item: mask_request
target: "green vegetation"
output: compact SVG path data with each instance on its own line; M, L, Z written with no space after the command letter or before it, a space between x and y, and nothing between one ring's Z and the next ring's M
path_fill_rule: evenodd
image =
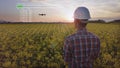
M71 34L75 32L75 29L73 24L0 24L0 67L7 68L41 68L63 68L64 63L62 54L63 54L62 48L63 46L64 38ZM87 27L88 31L95 33L100 39L101 41L101 52L99 58L97 59L96 60L94 64L94 68L119 68L120 66L120 32L119 27L120 29L120 24L107 24L93 23L89 23Z

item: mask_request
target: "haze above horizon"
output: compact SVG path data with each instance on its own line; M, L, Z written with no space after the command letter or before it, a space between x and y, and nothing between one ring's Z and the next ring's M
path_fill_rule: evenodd
M107 1L103 0L58 0L60 1L56 0L0 0L0 20L11 21L17 22L21 21L38 22L68 22L73 21L73 13L76 8L80 6L84 6L88 8L90 12L91 16L93 20L96 19L102 19L107 21L111 20L118 19L120 18L120 0L111 0ZM21 8L20 9L16 8L16 4L17 5ZM40 14L46 14L45 16L41 16ZM19 5L20 4L22 5Z

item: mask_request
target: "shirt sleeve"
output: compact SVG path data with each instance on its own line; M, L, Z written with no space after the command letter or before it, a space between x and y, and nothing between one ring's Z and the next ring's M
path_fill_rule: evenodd
M70 43L68 40L65 40L63 49L64 53L64 60L65 62L70 63L72 60L72 56L71 52Z

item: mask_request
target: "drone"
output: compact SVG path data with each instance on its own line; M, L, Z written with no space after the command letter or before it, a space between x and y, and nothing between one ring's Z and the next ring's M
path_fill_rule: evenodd
M40 14L38 15L40 16L46 16L46 14L42 14L44 13Z

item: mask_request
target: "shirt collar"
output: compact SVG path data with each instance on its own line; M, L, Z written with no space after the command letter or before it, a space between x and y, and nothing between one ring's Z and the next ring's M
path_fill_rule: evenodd
M77 30L77 34L79 32L84 32L88 30L86 28L82 28L82 29Z

